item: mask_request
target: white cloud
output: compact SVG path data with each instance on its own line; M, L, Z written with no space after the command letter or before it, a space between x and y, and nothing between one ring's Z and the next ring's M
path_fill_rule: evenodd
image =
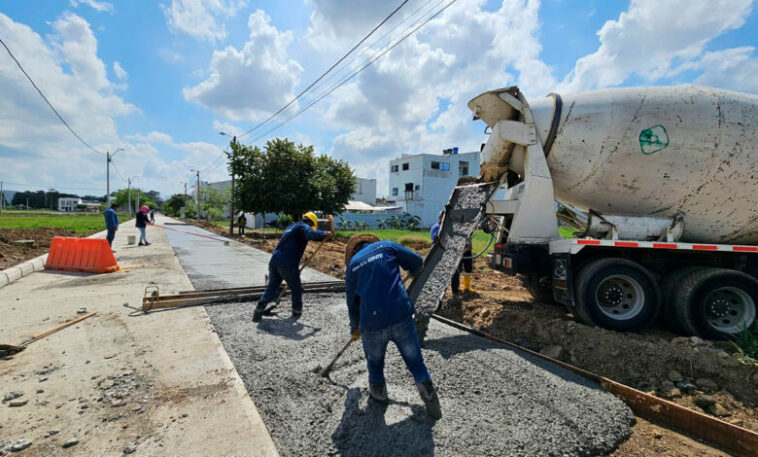
M692 68L701 70L702 74L695 79L694 83L728 89L758 94L758 59L755 55L755 47L741 47L712 52L707 52Z
M233 16L248 4L248 0L172 0L169 6L161 5L170 31L175 34L182 33L189 35L195 38L212 42L224 40L227 35L225 25L219 21Z
M709 2L694 2L687 0L674 0L662 2L655 0L632 0L628 10L623 12L616 21L607 21L597 33L601 44L597 51L578 60L574 68L561 85L561 90L572 92L622 84L632 73L650 81L672 76L691 65L680 65L693 62L701 58L706 44L726 31L742 27L751 10L751 0L716 0Z
M249 39L239 51L231 45L222 50L214 51L208 71L209 76L203 81L193 87L182 89L185 99L207 107L231 120L258 120L287 103L294 95L294 90L300 80L303 70L299 63L288 57L287 49L293 38L292 31L280 32L270 24L270 18L261 9L249 15L248 24L250 31Z
M114 61L113 65L113 69L114 73L118 79L123 80L127 79L128 75L128 73L126 72L118 61Z
M110 3L104 1L90 0L69 0L70 5L75 8L81 5L85 5L90 7L100 12L115 12L114 6Z
M66 13L50 24L53 32L44 39L27 26L0 14L0 34L34 81L69 124L88 142L99 150L114 149L119 142L114 118L139 111L114 93L114 84L107 78L105 65L97 55L97 41L87 21L72 13ZM102 183L105 158L88 150L74 138L55 116L5 52L0 51L0 87L4 88L0 103L0 158L3 175L13 176L16 181L63 188L67 185L77 187L84 183Z
M217 132L223 132L229 135L238 135L242 133L243 129L235 125L217 120L214 120L212 126L213 124L213 130Z
M138 134L125 135L124 139L137 142L154 143L173 144L173 138L168 134L156 131L152 131L147 134Z

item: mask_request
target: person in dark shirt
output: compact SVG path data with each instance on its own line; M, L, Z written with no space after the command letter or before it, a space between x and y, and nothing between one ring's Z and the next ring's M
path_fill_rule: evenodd
M146 246L150 245L146 237L146 226L149 221L148 216L148 212L149 208L143 205L137 213L136 218L135 226L140 232L140 239L138 245L141 246Z
M107 233L106 238L110 246L112 246L112 243L115 237L115 232L118 230L119 224L118 216L116 211L119 206L117 203L112 203L110 207L104 213L104 215Z
M364 243L356 245L348 262L345 276L346 296L352 339L361 338L367 363L369 380L369 392L371 397L380 402L388 402L384 369L385 355L388 343L392 341L396 346L413 377L428 413L434 419L441 418L440 404L429 372L424 362L413 316L415 309L401 280L400 267L414 275L420 274L423 264L423 257L396 243L389 241L381 241L373 243Z
M310 212L303 215L302 221L292 225L286 229L272 255L269 262L269 282L254 311L252 321L257 323L261 320L267 304L276 299L279 293L280 285L284 279L291 292L292 302L292 316L296 318L302 316L302 298L303 288L301 283L299 265L301 259L309 241L320 241L331 236L333 232L316 230L318 219L314 213Z
M238 228L238 235L245 235L245 230L247 221L244 212L241 212L237 220Z

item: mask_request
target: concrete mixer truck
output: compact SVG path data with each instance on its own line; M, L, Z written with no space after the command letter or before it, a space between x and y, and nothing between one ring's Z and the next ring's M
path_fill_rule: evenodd
M477 96L468 103L476 119L484 120L489 137L481 152L481 182L498 182L505 189L505 198L486 202L486 214L496 226L497 242L487 261L491 267L519 276L537 299L565 304L577 318L587 323L617 330L636 330L648 326L660 316L679 333L710 338L728 338L755 324L758 295L758 101L757 96L697 86L610 89L565 96L554 94L528 102L517 87L494 90ZM557 201L587 213L587 219L572 218L575 226L583 229L573 239L559 237ZM561 219L572 221L571 213Z

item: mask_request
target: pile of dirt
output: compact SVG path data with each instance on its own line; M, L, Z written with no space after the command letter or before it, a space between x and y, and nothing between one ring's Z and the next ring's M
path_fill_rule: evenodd
M33 229L0 229L0 270L8 268L30 259L46 253L49 249L52 238L56 236L77 236L73 231L61 228L43 228ZM19 240L34 240L34 244L32 247L26 246L21 246L14 243Z

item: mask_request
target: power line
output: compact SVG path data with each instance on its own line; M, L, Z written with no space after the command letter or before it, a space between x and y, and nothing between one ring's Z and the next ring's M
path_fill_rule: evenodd
M336 62L307 87L298 94L285 105L269 117L252 128L237 136L238 139L256 130L274 118L300 98L351 54L356 49L361 45L402 8L410 0L405 0L397 7L364 37Z
M394 48L440 14L458 0L451 0L442 8L397 41L389 46L375 57L357 70L342 80L312 102L278 125L252 140L249 144L253 144L274 131L280 128L294 119L324 98L332 93L337 89L341 87L353 78L371 65L377 60L385 55Z
M124 182L128 182L128 181L123 175L118 168L113 160L112 155L111 158L111 164L118 175L122 180Z
M25 76L37 91L39 94L59 119L78 140L88 148L93 151L99 154L106 155L95 149L86 142L66 121L47 98L29 75L2 39L0 39L0 42Z

